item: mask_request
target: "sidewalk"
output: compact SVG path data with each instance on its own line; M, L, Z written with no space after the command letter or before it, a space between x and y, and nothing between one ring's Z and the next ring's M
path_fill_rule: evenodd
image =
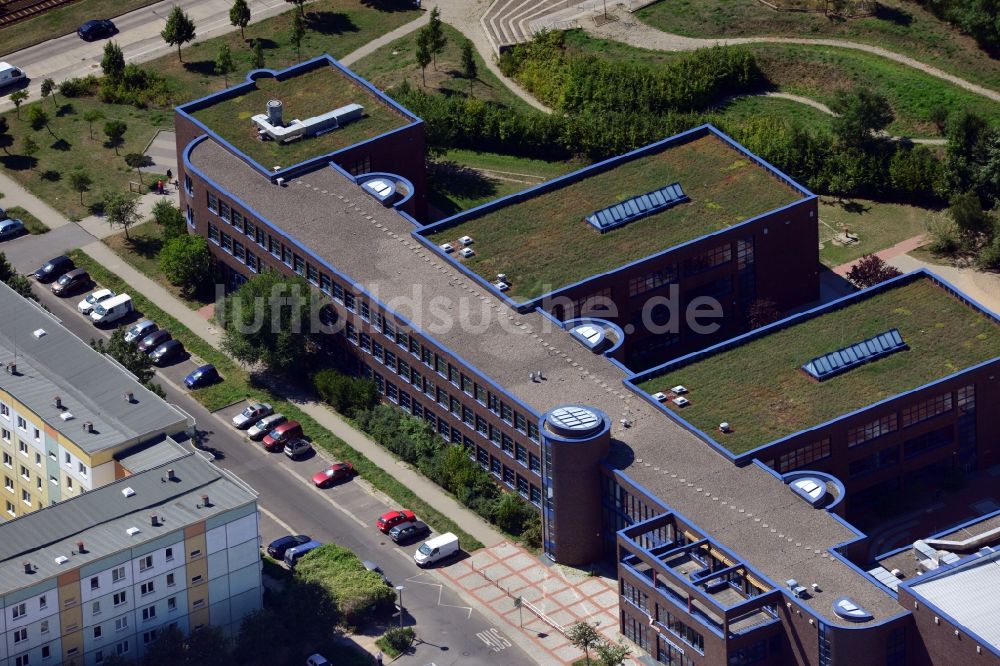
M923 245L927 241L927 237L924 233L919 235L906 239L888 248L874 253L877 256L887 263L899 256L907 254ZM831 270L835 273L844 277L860 259L859 259L837 266Z
M17 206L24 208L36 216L51 229L56 229L70 223L62 214L54 209L31 193L16 181L0 170L0 192L4 193L4 198L0 200L0 207L5 209Z

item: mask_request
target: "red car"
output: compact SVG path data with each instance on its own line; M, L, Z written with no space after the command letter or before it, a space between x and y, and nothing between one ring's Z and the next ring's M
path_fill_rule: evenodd
M337 481L351 478L355 472L353 465L349 462L336 462L327 468L315 474L312 478L314 484L320 488L325 488L330 486Z
M376 527L384 533L388 533L390 529L396 525L406 522L410 522L416 520L415 514L411 510L402 509L386 512L376 521Z

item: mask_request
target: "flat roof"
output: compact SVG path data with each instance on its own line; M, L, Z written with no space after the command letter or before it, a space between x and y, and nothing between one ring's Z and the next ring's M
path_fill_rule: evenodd
M739 454L937 380L1000 356L1000 326L994 317L958 298L927 273L914 277L904 277L882 288L865 291L767 328L677 360L641 375L636 386L649 393L666 392L680 384L688 389L689 404L678 408L668 399L663 405L704 433L716 431L719 424L728 421L733 431L713 438L720 446ZM810 360L895 328L908 348L869 362L819 382L800 368Z
M608 462L697 524L778 586L789 578L822 584L825 594L801 601L836 626L855 626L832 613L831 598L850 596L881 620L902 612L894 600L827 550L858 535L825 511L813 509L779 481L758 466L737 467L623 384L631 373L589 350L538 310L519 313L411 235L416 225L382 205L338 171L327 167L298 175L281 188L208 137L187 150L191 167L299 243L306 261L323 261L407 320L418 333L428 335L539 416L562 404L584 404L604 411L611 418L612 454ZM469 326L452 325L465 311ZM528 375L542 371L543 381L533 381ZM629 428L619 420L627 417Z
M256 501L256 492L229 472L222 470L195 453L168 463L175 473L175 481L164 481L165 467L159 467L124 478L75 497L0 524L0 594L7 594L115 553L132 548L170 533L182 532L184 527ZM149 516L153 509L162 519L159 526L151 526ZM35 570L33 574L25 574L23 561L30 561ZM77 541L84 541L85 553L76 552ZM60 565L54 560L62 555L71 559ZM201 502L201 495L209 495L208 507ZM135 493L127 496L121 491L130 487ZM130 535L127 530L136 526L140 531Z
M458 247L457 238L470 235L476 255L467 259L451 257L491 283L499 272L507 275L511 286L505 295L520 303L726 228L801 199L807 194L709 127L705 126L589 167L429 226L426 236L437 245L449 242ZM677 182L689 200L603 233L585 219L597 211Z
M416 120L391 100L327 55L281 70L256 70L247 75L247 82L178 107L179 111L191 118L255 162L265 171L273 171L276 166L287 168L317 157L333 153L412 123ZM250 120L252 116L267 113L266 102L276 99L282 101L284 122L321 115L353 103L364 106L364 116L332 131L282 144L275 141L259 141L256 127Z
M57 431L89 454L134 443L165 432L169 434L186 429L188 417L141 385L128 371L108 357L95 351L85 342L63 327L57 318L41 309L35 302L24 298L4 284L0 284L0 364L16 363L17 375L0 371L0 391L6 392ZM92 432L85 433L81 425L87 421L93 424ZM124 401L123 395L129 392L134 395L131 403ZM55 396L60 396L62 408L55 408Z

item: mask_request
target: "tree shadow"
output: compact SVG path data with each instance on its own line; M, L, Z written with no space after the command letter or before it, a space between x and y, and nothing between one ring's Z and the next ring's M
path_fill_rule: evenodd
M54 150L61 151L68 151L72 148L72 144L66 140L61 138L53 142L50 147Z
M199 74L205 76L210 76L215 74L215 63L211 60L200 60L202 61L186 62L183 65L184 69L189 72Z
M90 214L99 217L103 217L105 213L105 209L103 201L97 201L88 205L88 210Z
M4 155L0 157L0 165L7 169L14 171L20 171L33 169L37 166L38 162L37 158L23 155Z
M40 175L41 179L50 182L57 182L61 180L62 176L60 172L52 169L44 170Z
M417 6L415 2L411 0L361 0L361 5L383 12L396 12L413 10Z
M497 191L495 182L475 170L452 161L432 162L429 171L430 181L434 190L441 194L457 196L470 199L494 196Z
M146 259L152 259L156 257L162 249L163 243L162 239L158 237L142 236L136 235L125 242L132 251Z
M76 115L76 110L72 103L64 103L66 104L59 105L56 112L56 117L63 117L69 115Z
M321 34L328 35L336 35L348 32L358 32L359 28L354 23L348 15L338 12L321 11L323 12L311 12L307 15L309 28Z
M912 24L913 18L912 14L898 7L891 7L878 3L876 6L876 10L875 14L878 19L883 20L902 26L908 26Z
M267 38L262 37L258 37L247 40L252 48L254 42L260 43L262 49L271 50L275 49L278 45L274 40Z

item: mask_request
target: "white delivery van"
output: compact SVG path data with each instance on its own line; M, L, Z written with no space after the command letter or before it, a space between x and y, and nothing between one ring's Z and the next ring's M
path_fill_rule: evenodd
M121 294L96 304L90 314L90 317L95 325L107 325L119 320L133 311L133 306L131 297L127 294Z
M414 560L418 566L424 567L445 559L459 552L459 541L457 536L449 532L433 538L423 543L414 554Z
M0 62L0 88L17 83L27 78L24 72L19 68L13 66L5 62Z

